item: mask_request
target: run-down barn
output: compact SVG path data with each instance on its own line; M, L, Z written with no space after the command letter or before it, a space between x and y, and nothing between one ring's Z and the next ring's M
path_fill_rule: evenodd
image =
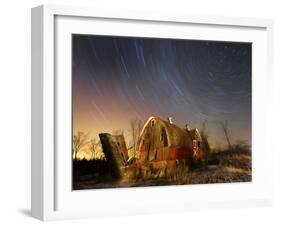
M166 121L158 117L150 117L145 124L141 132L138 143L138 154L137 158L139 162L158 161L169 160L198 159L203 157L204 153L202 149L202 138L198 130L198 129L189 130L188 128L181 128L173 124L170 118Z
M186 125L186 128L181 128L173 124L171 118L166 121L158 117L150 117L143 126L138 141L138 145L136 161L134 161L138 166L141 165L166 161L170 163L179 160L185 160L188 162L204 158L205 152L209 150L209 146L206 138L201 136L198 129L194 129L190 130ZM123 135L114 135L103 133L99 134L104 153L107 160L115 172L117 177L122 177L123 168L128 165L128 151L126 145L125 140Z

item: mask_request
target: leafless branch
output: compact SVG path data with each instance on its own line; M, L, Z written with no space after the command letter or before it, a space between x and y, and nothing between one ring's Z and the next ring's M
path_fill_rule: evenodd
M226 120L224 121L220 121L220 124L223 130L228 146L231 151L232 147L230 140L229 130L228 125L228 121Z

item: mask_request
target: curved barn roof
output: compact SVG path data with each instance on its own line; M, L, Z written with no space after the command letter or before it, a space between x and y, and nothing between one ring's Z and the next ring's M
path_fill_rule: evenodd
M148 118L148 119L145 123L142 129L140 134L140 138L142 138L143 137L147 127L149 126L152 120L155 120L156 122L161 124L166 130L168 138L169 144L170 145L175 146L179 145L184 141L190 140L190 142L193 138L189 132L188 130L181 128L169 122L164 120L159 117L152 116Z

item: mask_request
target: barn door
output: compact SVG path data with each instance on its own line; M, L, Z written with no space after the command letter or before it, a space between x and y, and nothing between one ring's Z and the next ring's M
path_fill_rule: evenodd
M166 130L164 127L162 127L161 132L161 137L160 138L162 142L164 147L167 147L168 145L168 140Z

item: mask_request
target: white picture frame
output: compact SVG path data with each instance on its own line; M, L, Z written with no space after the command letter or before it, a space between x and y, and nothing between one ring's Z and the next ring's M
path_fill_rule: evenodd
M266 121L272 106L269 98L273 79L273 21L264 19L214 16L188 15L173 13L163 13L94 9L79 7L48 5L44 5L32 9L32 163L31 210L32 216L42 220L49 220L137 214L180 211L199 209L259 206L271 205L273 201L273 179L269 176L273 169L272 149L267 148L269 143ZM72 113L68 111L71 104L71 97L67 97L70 86L64 88L60 85L62 81L69 85L70 77L69 58L71 51L68 38L70 33L91 33L92 25L96 26L93 32L110 35L119 34L144 36L151 37L149 25L157 28L159 33L164 36L185 38L186 33L181 34L176 26L180 25L183 31L187 25L190 29L188 38L197 39L226 40L243 40L252 41L256 46L253 52L253 111L253 181L249 183L239 183L219 185L190 185L159 187L115 189L88 191L72 191L70 184L71 173L69 169L71 158L67 158L65 148L70 146L63 141L63 136L69 134L71 126L60 116L64 114L67 121ZM67 110L59 110L58 104ZM61 129L67 131L59 136ZM101 29L105 26L112 29ZM198 26L200 30L196 31ZM161 199L164 196L168 198ZM130 30L127 34L126 30Z

